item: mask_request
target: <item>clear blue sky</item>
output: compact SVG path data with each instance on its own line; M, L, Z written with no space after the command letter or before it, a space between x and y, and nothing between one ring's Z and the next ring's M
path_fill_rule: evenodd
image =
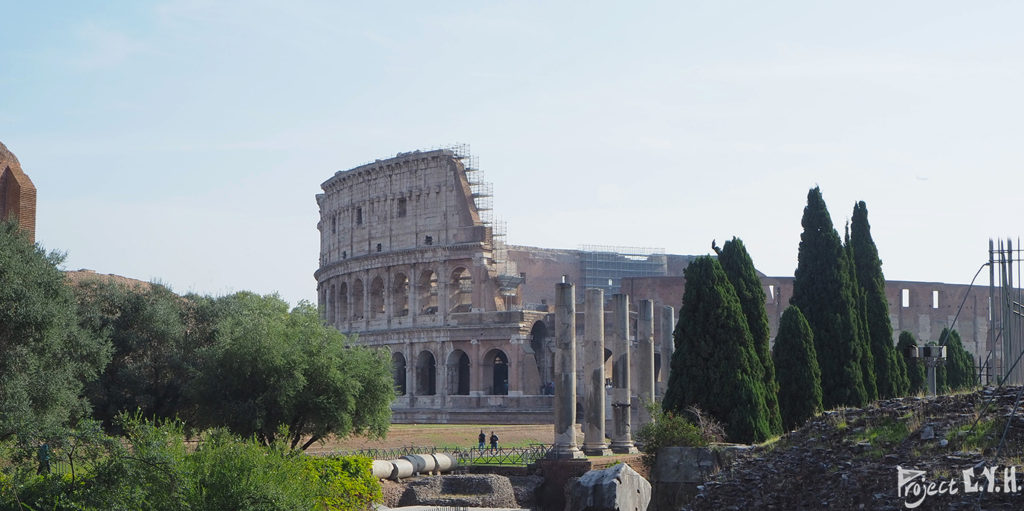
M37 239L48 248L68 252L67 266L165 282L178 292L278 291L286 300L314 299L319 185L336 171L404 151L468 142L495 188L496 215L507 222L511 243L557 248L594 244L662 247L672 253L707 254L712 239L743 238L759 269L772 276L793 274L807 189L819 184L840 232L856 200L865 200L888 279L967 282L985 259L988 237L1022 235L1024 139L1024 4L1004 2L297 2L172 2L3 2L4 23L0 33L0 139L17 155L39 189Z

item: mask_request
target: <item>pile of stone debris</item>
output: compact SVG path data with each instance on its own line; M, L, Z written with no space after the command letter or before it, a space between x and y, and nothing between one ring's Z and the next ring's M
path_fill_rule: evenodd
M819 416L775 442L740 452L731 464L699 487L696 498L681 508L699 510L778 509L906 509L920 506L924 509L1024 509L1024 421L1021 410L1012 415L1020 387L986 388L974 392L925 398L911 397L881 401L867 408L834 410ZM1008 422L1010 426L1000 450L1000 439Z

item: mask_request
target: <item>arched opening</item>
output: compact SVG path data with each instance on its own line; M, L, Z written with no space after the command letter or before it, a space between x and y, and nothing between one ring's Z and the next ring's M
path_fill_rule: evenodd
M496 395L507 395L509 390L509 364L507 355L501 349L492 349L485 354L482 366L484 381L490 384L489 394Z
M327 295L326 312L327 323L332 324L336 316L336 287L334 284L330 284Z
M360 320L364 318L364 299L365 293L363 281L358 279L353 283L352 296L352 312L351 316L353 319Z
M449 281L450 285L449 290L449 310L451 313L468 312L472 311L472 279L467 269L460 267L454 270Z
M604 352L604 359L605 377L606 385L609 385L612 381L614 369L614 365L611 360L613 354L611 350L605 347Z
M455 350L448 356L447 365L447 384L448 394L453 395L469 395L470 389L470 361L468 355L461 350Z
M382 278L378 276L372 280L370 288L370 318L373 319L384 314L384 286Z
M401 352L394 352L391 357L392 363L392 372L396 395L402 396L406 394L406 360L404 356Z
M530 345L534 352L534 356L537 364L538 374L542 381L542 389L546 389L543 393L547 394L548 384L553 382L552 361L548 359L550 358L547 348L548 330L546 324L542 321L536 321L531 329L531 336Z
M417 296L421 315L429 315L436 314L438 307L438 285L436 273L429 269L422 272L417 286L418 294Z
M409 278L403 273L397 273L394 278L393 293L393 315L401 317L409 315Z
M436 395L436 363L434 355L429 351L423 351L417 356L416 369L416 395Z
M345 321L349 318L348 303L348 284L343 282L338 289L337 297L338 321Z

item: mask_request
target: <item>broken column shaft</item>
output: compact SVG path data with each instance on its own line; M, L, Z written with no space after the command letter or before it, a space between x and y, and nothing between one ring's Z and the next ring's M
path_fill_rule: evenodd
M573 284L559 283L556 286L555 309L555 328L556 340L555 363L555 440L550 456L560 459L583 458L584 454L577 448L575 431L576 413L576 369L575 336L576 329L575 314L575 298Z
M613 454L605 441L605 411L604 330L604 291L598 287L585 290L585 317L583 351L585 392L584 407L584 439L583 450L585 454L601 456Z
M613 352L613 389L612 393L613 429L611 448L614 453L638 453L631 437L631 414L630 365L629 313L629 296L619 293L612 296L612 311L613 317L611 339L611 348Z

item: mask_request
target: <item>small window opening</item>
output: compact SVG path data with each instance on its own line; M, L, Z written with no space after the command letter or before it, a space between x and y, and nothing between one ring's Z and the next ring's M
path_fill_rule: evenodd
M336 231L337 217L333 216L331 220L331 230L332 234L337 232Z
M902 289L901 296L901 304L903 308L908 308L910 305L910 294L909 289Z
M407 213L406 202L406 198L399 198L397 208L398 217L405 217Z
M427 245L429 246L433 244L433 240L432 236L428 236L430 235L426 236L425 237L425 245Z
M939 308L939 294L938 290L933 290L932 293L932 308L936 309Z
M381 252L382 250L382 245L383 244L379 243L377 244L376 245L376 252Z
M775 301L775 286L773 285L769 285L768 287L769 295L769 299L770 303L774 303Z
M362 209L361 207L357 207L356 210L356 224L361 226L363 222Z
M342 255L342 259L347 259L347 251L343 251Z

